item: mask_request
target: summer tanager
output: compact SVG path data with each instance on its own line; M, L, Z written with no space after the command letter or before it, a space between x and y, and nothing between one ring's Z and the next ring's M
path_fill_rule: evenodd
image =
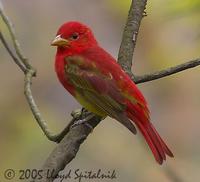
M118 121L128 128L132 133L136 134L135 124L144 137L152 152L157 162L162 165L164 159L166 161L166 155L173 157L173 154L164 142L150 121L149 111L144 97L135 84L130 78L122 69L115 60L109 53L99 46L90 28L78 22L67 22L60 27L55 38L51 44L53 46L57 46L57 51L55 61L55 69L58 77L63 86L70 94L76 98L78 102L88 110L102 117L110 116Z

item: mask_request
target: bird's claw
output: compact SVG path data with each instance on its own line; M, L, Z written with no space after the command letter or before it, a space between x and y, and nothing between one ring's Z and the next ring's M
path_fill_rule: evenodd
M82 109L76 109L78 110L73 110L71 114L71 116L75 119L77 119L81 118L82 114Z
M79 125L83 124L87 126L87 127L91 129L91 131L93 131L93 127L87 122L93 117L94 117L94 114L89 114L86 118L82 119L80 119L74 122L74 124L72 124L71 129Z

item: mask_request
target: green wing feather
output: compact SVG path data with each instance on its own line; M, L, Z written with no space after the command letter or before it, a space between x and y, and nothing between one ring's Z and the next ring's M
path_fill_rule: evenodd
M125 113L126 106L125 99L123 95L121 95L120 91L117 87L111 75L105 75L101 73L94 63L81 57L77 56L70 56L65 59L66 63L65 72L70 82L76 89L77 95L81 96L81 100L85 100L88 104L84 103L80 101L79 97L76 97L79 102L87 109L90 110L96 114L102 113L106 116L107 115L117 120L124 125L131 131L135 134L136 130L133 124L129 120ZM92 110L88 106L88 105L92 106Z

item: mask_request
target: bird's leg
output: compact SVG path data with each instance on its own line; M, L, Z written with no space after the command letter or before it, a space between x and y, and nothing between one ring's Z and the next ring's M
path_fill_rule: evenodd
M90 115L92 113L90 112L85 108L83 107L81 110L81 116L80 117L81 119L87 117L87 115Z
M93 129L93 127L87 122L95 116L95 114L91 113L84 108L82 108L81 111L80 115L77 117L78 120L74 122L72 126L70 127L72 128L79 125L84 124L90 128L92 131Z
M90 125L89 124L88 122L87 124L88 120L92 119L95 115L96 114L90 113L86 118L77 120L72 126L73 127L81 124L85 124L91 128L93 127Z

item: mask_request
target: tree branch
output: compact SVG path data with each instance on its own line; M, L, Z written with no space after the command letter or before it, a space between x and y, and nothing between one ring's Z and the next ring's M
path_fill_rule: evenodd
M141 23L142 18L145 16L145 11L147 0L132 0L131 6L129 12L126 24L124 30L120 47L118 55L118 62L126 73L127 73L131 76L133 76L133 74L131 71L133 55L136 43L140 25Z
M4 46L14 61L24 73L25 74L24 85L24 93L25 95L30 108L38 124L42 130L49 140L56 142L59 142L63 137L64 133L67 133L69 128L67 127L59 134L56 135L51 132L48 127L40 112L38 107L36 104L32 94L31 87L32 82L32 78L36 76L36 70L29 62L22 52L21 49L20 45L16 37L13 25L9 19L6 15L3 8L1 1L0 2L0 14L3 21L8 29L9 33L11 37L14 48L15 49L16 55L14 54L9 46L2 33L1 31L0 34L0 38Z
M178 73L179 72L192 68L193 68L200 65L200 58L197 58L197 59L189 61L185 63L183 63L179 65L172 67L159 71L149 74L147 74L140 76L135 76L131 78L135 80L133 81L137 84L146 82L158 79L174 74Z
M66 165L72 161L75 157L78 151L80 146L87 137L91 132L91 128L90 128L86 125L82 124L77 126L70 129L69 131L51 153L44 164L42 170L43 168L43 179L38 181L39 182L52 182L59 172L64 169ZM94 128L100 123L101 119L102 118L94 117L89 120L88 119L88 124L92 126ZM47 179L47 175L49 171L52 173L51 177ZM86 116L82 117L86 119ZM90 114L89 112L86 114Z
M22 62L17 58L8 45L1 31L0 33L0 38L2 42L2 43L6 49L7 51L10 55L14 61L25 74L26 72L26 68Z
M2 4L0 0L0 14L3 20L6 25L6 27L7 27L11 37L16 53L19 58L19 61L23 62L21 64L23 63L27 69L34 69L30 64L27 59L23 54L19 43L16 37L14 28L12 23L9 19L5 14L3 9L3 5Z

